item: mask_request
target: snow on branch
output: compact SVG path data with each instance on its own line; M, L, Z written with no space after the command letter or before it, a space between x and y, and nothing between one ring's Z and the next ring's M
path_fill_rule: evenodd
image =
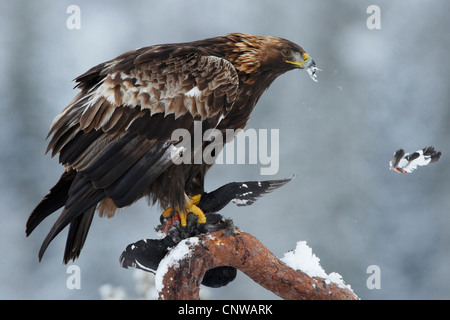
M222 266L230 266L240 270L260 285L282 298L291 300L298 299L338 299L353 300L358 299L349 286L345 285L339 274L332 273L328 276L320 266L318 259L304 242L299 242L295 250L288 253L280 260L263 245L260 241L250 234L237 230L222 229L217 231L202 234L182 240L162 259L156 271L155 281L159 299L170 300L195 300L199 299L199 287L206 272L210 269Z

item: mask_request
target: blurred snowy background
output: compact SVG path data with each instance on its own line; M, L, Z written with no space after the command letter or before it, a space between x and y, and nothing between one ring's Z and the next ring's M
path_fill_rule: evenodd
M298 178L247 208L227 207L222 213L243 230L254 235L279 257L295 247L297 241L305 240L319 258L325 272L338 272L361 299L450 299L450 180L449 151L450 115L450 66L448 58L450 49L450 2L445 0L423 1L278 0L176 1L48 1L1 0L0 5L0 242L0 299L99 299L102 285L120 286L130 298L136 298L134 271L120 268L119 256L128 244L144 238L153 238L160 212L155 209L149 210L145 200L121 211L111 220L95 217L80 259L75 262L81 269L81 290L69 290L66 285L68 275L62 261L66 230L52 242L40 264L37 259L39 247L56 217L48 218L29 238L25 238L25 223L30 212L57 180L63 170L58 161L44 154L47 144L45 138L52 120L70 101L76 93L71 80L98 63L108 60L130 49L159 43L191 41L234 32L281 36L300 44L313 57L321 71L315 84L305 72L292 71L279 78L261 98L247 128L280 129L280 169L276 176L259 176L260 165L216 165L207 176L207 189L211 190L230 181L285 178L295 174ZM403 176L389 170L389 159L398 148L414 151L432 144L443 153L441 161ZM208 290L208 297L214 299L277 299L274 295L239 272L237 279L226 287ZM366 27L367 6L377 4L381 10L381 30L371 30ZM81 8L81 30L71 30L66 27L67 7L74 4ZM381 273L381 289L368 289L366 285L369 265L379 265Z

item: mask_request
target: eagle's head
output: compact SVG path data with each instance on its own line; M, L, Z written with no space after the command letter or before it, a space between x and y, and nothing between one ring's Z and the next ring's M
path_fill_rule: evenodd
M306 69L313 80L316 81L316 72L318 69L313 59L298 45L288 40L282 38L270 36L256 36L239 33L234 33L226 36L231 41L233 49L228 58L233 61L236 68L241 72L249 73L271 71L280 74L293 69Z

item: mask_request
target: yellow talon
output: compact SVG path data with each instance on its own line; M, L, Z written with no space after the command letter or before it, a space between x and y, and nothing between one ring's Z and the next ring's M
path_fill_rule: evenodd
M181 212L179 213L181 226L184 227L187 225L187 216L188 212Z
M190 202L191 203L195 205L198 205L200 203L201 195L202 194L198 194L194 196L189 198Z
M206 223L206 218L203 212L199 207L192 203L188 205L188 210L190 210L186 212L192 212L198 218L197 222L200 223Z
M199 194L192 197L187 197L186 195L186 205L185 210L179 210L180 222L183 227L187 225L187 216L190 212L194 214L198 218L197 221L199 223L206 223L206 218L203 212L197 205L200 201L201 197L201 195ZM173 207L168 207L170 208L165 209L162 214L165 219L169 218L173 211Z
M172 207L168 207L168 208L164 210L162 214L164 218L167 218L165 219L169 218L173 210Z

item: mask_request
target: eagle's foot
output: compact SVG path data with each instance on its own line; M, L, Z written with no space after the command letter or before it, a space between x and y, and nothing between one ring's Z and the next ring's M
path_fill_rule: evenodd
M200 203L201 195L199 194L192 197L187 197L186 204L184 210L177 210L178 214L179 214L181 226L184 227L187 225L187 215L192 212L197 218L197 223L203 224L206 223L206 217L202 210L197 206ZM170 217L173 211L173 207L169 207L163 211L162 216L166 219Z

